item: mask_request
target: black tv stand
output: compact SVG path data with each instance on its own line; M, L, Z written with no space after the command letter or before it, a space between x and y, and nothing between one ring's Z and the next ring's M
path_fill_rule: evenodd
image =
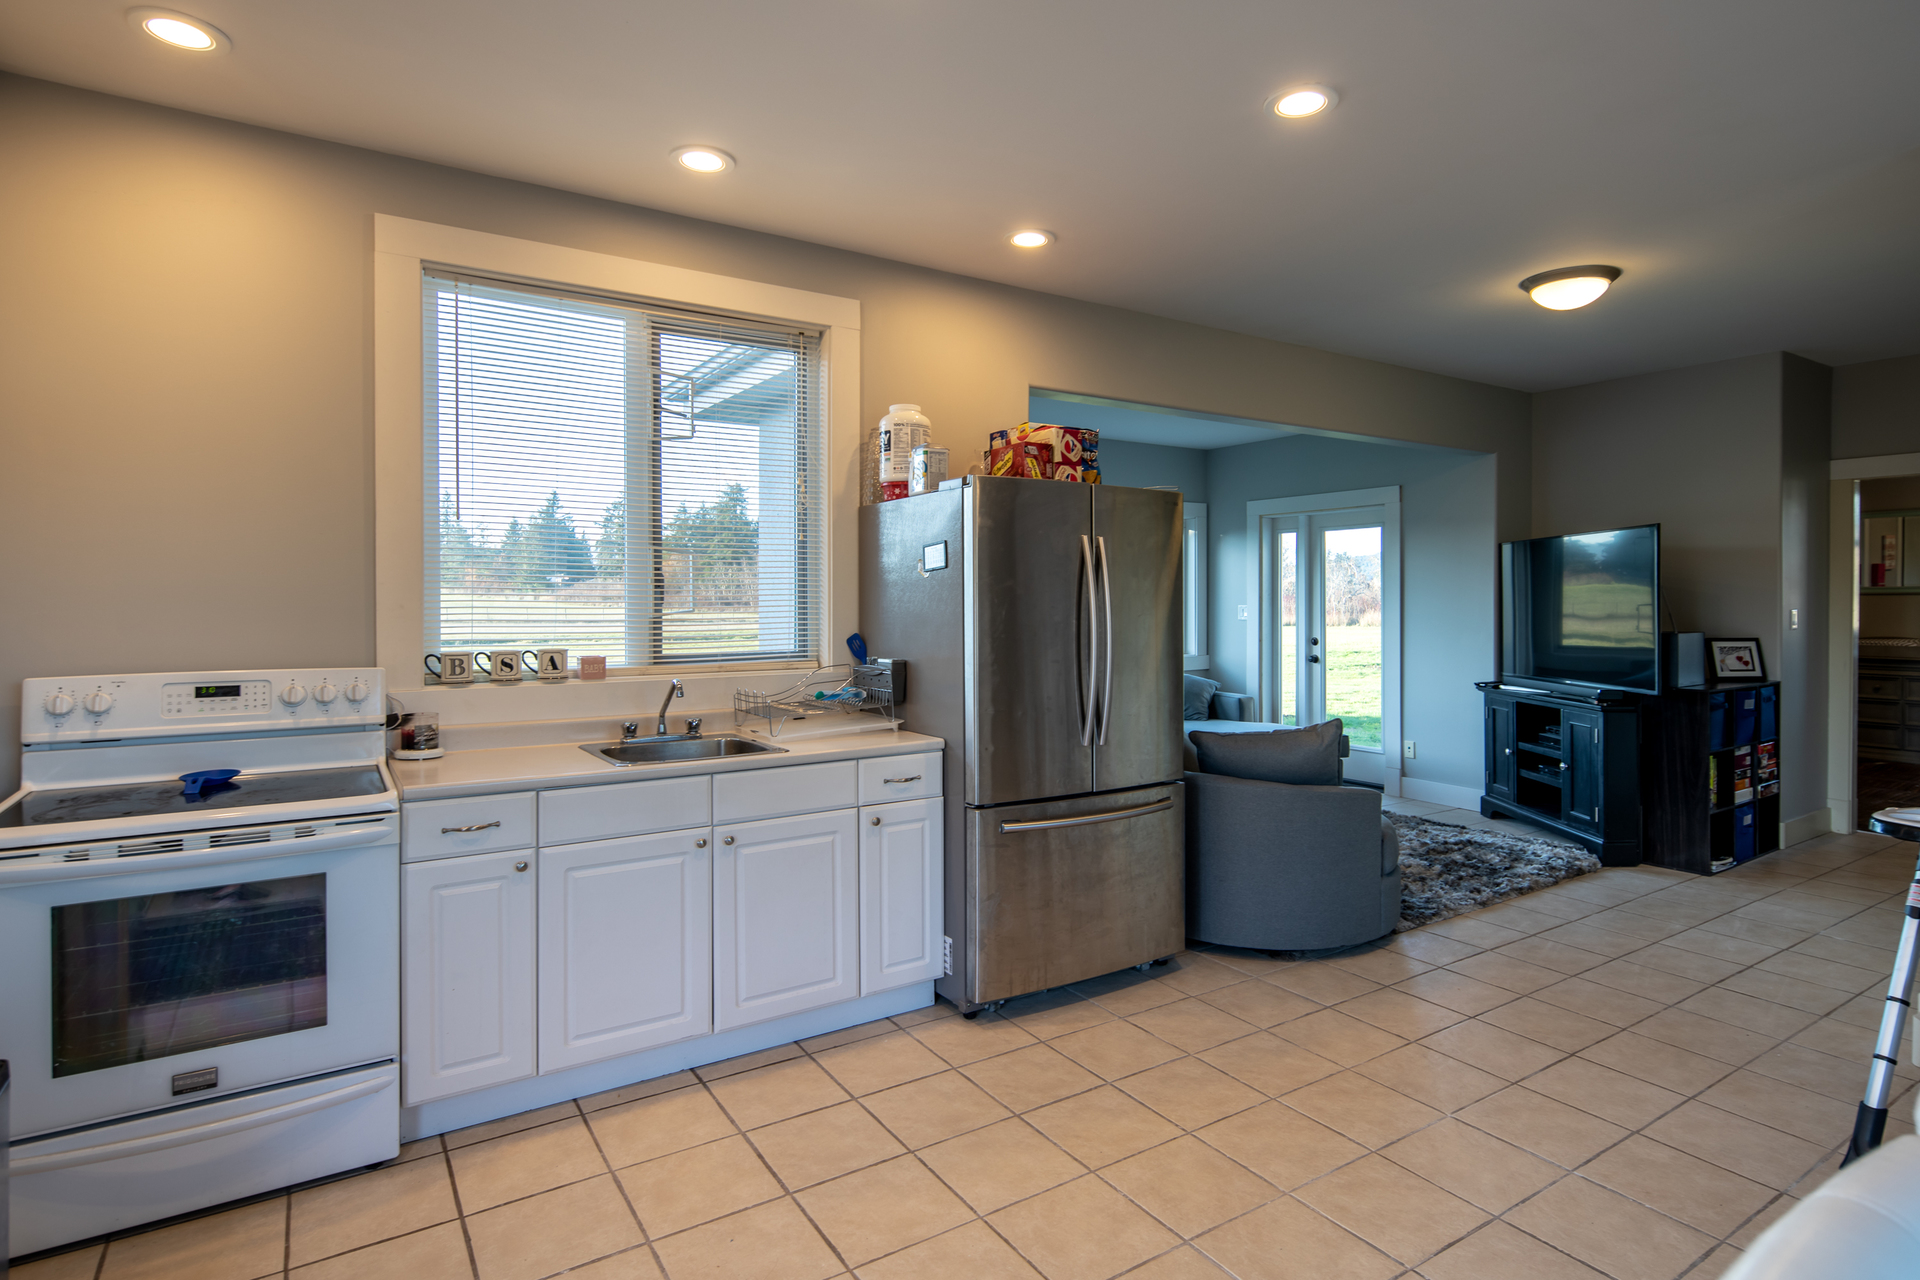
M1640 699L1635 695L1583 686L1548 690L1489 683L1478 684L1485 698L1486 776L1480 811L1484 816L1517 818L1549 828L1587 847L1607 866L1638 866L1644 855L1640 790Z

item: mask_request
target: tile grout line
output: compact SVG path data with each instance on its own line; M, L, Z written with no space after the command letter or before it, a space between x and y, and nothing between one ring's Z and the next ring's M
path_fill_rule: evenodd
M641 1236L640 1244L570 1266L568 1270L639 1248L645 1248L664 1277L668 1271L660 1258L653 1242L653 1234L641 1219L623 1180L619 1176L618 1170L614 1168L588 1113L579 1104L580 1100L576 1097L573 1102L577 1112L602 1162L615 1190L625 1205L634 1224Z

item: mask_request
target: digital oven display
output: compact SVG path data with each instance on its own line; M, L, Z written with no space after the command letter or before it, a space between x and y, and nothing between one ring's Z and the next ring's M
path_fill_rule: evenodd
M242 686L238 684L194 686L194 698L199 699L216 699L237 698L241 696Z

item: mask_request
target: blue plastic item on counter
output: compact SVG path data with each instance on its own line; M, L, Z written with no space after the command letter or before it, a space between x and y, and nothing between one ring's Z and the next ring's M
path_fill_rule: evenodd
M857 665L866 665L868 661L868 651L861 633L855 632L847 638L846 644Z

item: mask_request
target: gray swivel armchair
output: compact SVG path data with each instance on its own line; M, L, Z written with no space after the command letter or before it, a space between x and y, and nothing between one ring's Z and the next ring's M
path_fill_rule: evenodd
M1202 768L1186 774L1188 936L1206 942L1267 951L1322 950L1364 943L1392 932L1399 918L1401 882L1396 834L1381 812L1381 792L1338 784L1340 721L1258 734L1191 734Z

